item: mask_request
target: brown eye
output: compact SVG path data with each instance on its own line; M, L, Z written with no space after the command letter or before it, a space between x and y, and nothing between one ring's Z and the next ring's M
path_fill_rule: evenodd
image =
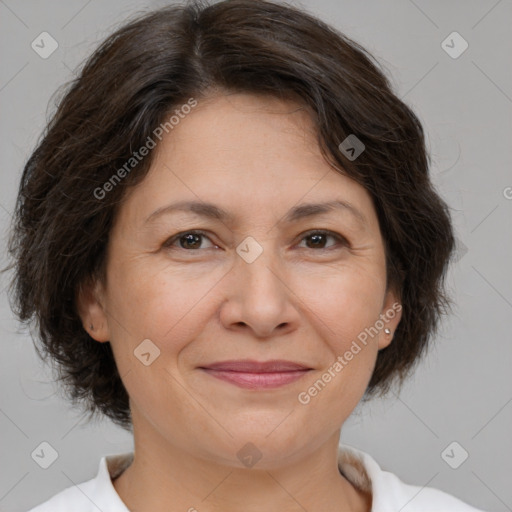
M321 250L329 250L336 247L336 245L347 246L348 242L343 236L329 231L319 230L307 232L301 239L306 241L306 249ZM173 236L165 242L164 247L167 248L195 251L199 250L204 239L211 241L207 235L201 231L194 230L180 233ZM338 244L332 244L326 247L326 243L329 238L338 242ZM212 243L212 247L218 247L216 245ZM203 249L207 249L211 247L203 247Z
M330 249L332 247L325 247L326 240L329 238L334 239L341 243L343 245L347 245L346 239L340 235L327 231L319 230L307 233L303 236L302 240L309 240L309 244L307 241L307 248L312 249Z
M185 232L179 233L170 238L164 245L167 248L173 247L174 249L174 245L177 241L178 245L176 248L186 250L195 250L200 249L201 243L204 237L209 240L205 233L198 231L189 231Z

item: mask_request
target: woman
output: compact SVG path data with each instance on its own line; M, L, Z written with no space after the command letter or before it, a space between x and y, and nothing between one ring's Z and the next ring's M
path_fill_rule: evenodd
M165 7L119 29L94 53L62 101L43 139L24 168L10 248L15 260L15 309L22 321L37 320L44 354L59 363L60 379L74 402L86 405L91 414L102 413L134 434L134 453L102 457L96 478L62 491L32 511L122 511L341 510L346 511L445 510L467 512L478 510L439 490L410 485L382 469L371 456L344 444L339 446L341 428L360 400L384 394L394 382L401 384L424 352L448 303L442 283L455 244L448 209L430 183L422 126L412 111L394 95L385 76L362 47L320 21L292 7L258 0L236 0L207 6Z

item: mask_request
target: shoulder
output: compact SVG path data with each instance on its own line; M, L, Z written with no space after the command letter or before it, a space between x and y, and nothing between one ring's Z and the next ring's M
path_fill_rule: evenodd
M374 480L375 485L378 489L379 503L382 507L376 506L376 510L387 510L388 504L392 504L405 512L431 512L434 510L448 510L451 512L484 512L468 504L456 497L438 489L431 487L426 487L407 484L402 481L397 475L387 471L380 470L379 474Z
M97 475L89 480L68 487L56 494L46 501L29 510L28 512L77 512L97 512L101 510L112 512L128 512L128 510L115 490L111 479L116 477L133 461L133 451L122 454L113 454L102 457L99 463Z
M364 490L371 492L373 498L372 511L379 512L387 512L393 510L400 510L404 512L431 512L435 510L448 510L452 512L484 512L445 492L435 488L406 484L396 475L382 469L374 459L368 454L348 445L340 445L338 463L341 471L354 485Z
M80 489L76 486L69 487L61 491L46 501L29 510L28 512L67 512L71 509L76 512L82 512L97 511L97 508L88 496L92 494L92 499L94 499L94 494L91 488L92 479L80 485Z

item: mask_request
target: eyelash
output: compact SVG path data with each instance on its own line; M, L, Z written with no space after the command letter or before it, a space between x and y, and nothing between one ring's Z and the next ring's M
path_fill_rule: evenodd
M308 237L315 235L323 235L332 237L345 246L350 246L346 238L339 234L328 230L311 230L301 235L301 241ZM204 231L198 230L191 230L178 233L169 238L164 244L164 248L173 249L172 244L177 241L182 237L189 234L201 235L209 239L208 235ZM314 249L310 249L317 252L322 251L327 251L335 249L334 245L333 247ZM188 249L177 247L176 249L189 252L197 252L201 249ZM217 245L212 241L210 240L212 244Z

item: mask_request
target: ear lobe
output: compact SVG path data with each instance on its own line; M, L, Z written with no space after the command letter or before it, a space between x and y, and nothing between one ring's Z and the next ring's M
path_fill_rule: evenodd
M106 312L104 305L103 295L103 291L101 283L92 279L88 279L85 283L80 283L76 296L76 301L77 311L82 321L84 328L92 338L99 342L105 342L110 340L110 336Z
M380 319L381 318L384 324L378 338L378 349L380 350L389 346L393 339L394 335L402 316L402 310L403 308L401 302L398 300L397 295L393 290L389 290L386 294ZM391 332L386 333L385 329L387 329Z

